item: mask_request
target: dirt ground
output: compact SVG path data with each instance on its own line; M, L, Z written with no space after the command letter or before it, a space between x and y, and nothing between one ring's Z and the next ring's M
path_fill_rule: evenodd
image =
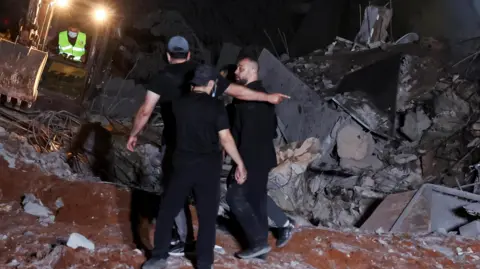
M26 166L19 169L9 169L6 162L0 159L0 268L118 268L139 268L144 261L144 254L133 245L131 209L144 203L154 203L145 200L135 201L135 194L110 184L83 182L72 182L44 175L35 168ZM357 231L338 231L316 228L298 228L291 242L283 249L274 249L266 261L257 260L243 261L237 259L232 256L238 249L236 242L231 236L221 231L217 232L217 245L223 247L224 252L217 251L215 261L215 268L259 269L264 268L296 268L300 269L315 268L321 269L340 268L350 269L391 268L480 268L480 241L453 236L369 234ZM53 210L57 199L61 197L65 206L56 211L55 223L44 227L36 217L26 214L21 207L21 198L26 193L33 193L48 207ZM91 252L85 249L72 249L64 245L69 235L76 231L95 243L95 251ZM169 258L170 268L191 268L190 262L183 258ZM149 225L140 225L139 233L144 242L148 242L151 230ZM135 214L146 215L145 211L134 209ZM141 223L146 223L144 217L140 217Z

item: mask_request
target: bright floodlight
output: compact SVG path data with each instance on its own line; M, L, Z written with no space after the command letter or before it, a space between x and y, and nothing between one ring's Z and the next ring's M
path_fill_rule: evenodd
M54 3L60 7L65 7L67 6L69 1L67 0L58 0Z
M95 14L94 15L96 20L99 21L104 21L107 17L107 11L103 8L97 8L99 9L95 10Z

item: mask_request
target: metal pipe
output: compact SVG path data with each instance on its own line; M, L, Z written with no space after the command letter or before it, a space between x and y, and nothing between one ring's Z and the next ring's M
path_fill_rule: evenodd
M47 4L47 7L44 20L43 19L42 25L39 32L39 35L41 35L45 29L45 24L47 20L49 14L51 3ZM43 41L45 40L39 40L39 48L41 44L42 48L45 42Z
M56 7L52 4L51 10L47 21L47 26L45 30L44 36L43 38L42 51L45 51L45 46L47 42L46 42L48 35L50 27L54 12L55 8Z

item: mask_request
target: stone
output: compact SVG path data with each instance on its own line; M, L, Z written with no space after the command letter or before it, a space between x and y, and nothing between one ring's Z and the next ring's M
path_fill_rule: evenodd
M463 207L466 211L469 214L473 216L480 216L480 203L473 203L463 206Z
M371 155L361 160L356 160L345 158L341 158L340 161L340 165L343 169L356 173L362 172L363 170L370 169L374 171L376 171L382 168L383 167L383 163L375 156Z
M95 250L95 246L93 242L92 242L82 235L78 233L72 233L69 237L68 241L67 242L67 246L71 248L76 249L79 247L82 247L87 249L93 251Z
M309 138L302 142L303 143L295 142L291 143L276 150L278 165L269 172L269 189L274 189L285 185L293 178L305 172L310 164L318 157L320 156L320 141L316 138Z
M55 202L55 205L57 210L63 207L64 205L62 198L58 198Z
M373 153L375 143L371 134L363 131L360 127L353 125L347 125L338 132L337 139L337 152L339 157L358 161L365 158Z
M361 181L361 186L365 188L371 188L375 186L375 182L371 177L365 176L367 177L363 177Z
M398 164L405 164L414 161L418 159L416 155L410 154L400 154L395 156L394 157L394 161Z
M432 122L430 119L421 108L417 108L416 112L411 111L406 114L403 126L401 128L402 133L406 135L409 139L413 141L417 141L421 139L423 132L431 126Z
M5 128L4 128L0 126L0 137L3 137L8 136L8 133Z
M36 198L33 194L25 194L24 198L22 202L24 210L28 214L43 218L47 218L52 215L52 213L49 209L45 207L41 201Z
M460 235L470 237L475 237L480 236L480 220L476 220L476 221L471 222L459 228Z
M29 202L24 205L24 211L29 214L32 215L39 217L48 217L52 214L50 210L47 208L45 206L34 203Z

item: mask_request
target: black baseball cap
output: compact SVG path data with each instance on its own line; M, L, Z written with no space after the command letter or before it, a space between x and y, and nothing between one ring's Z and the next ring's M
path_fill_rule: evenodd
M192 80L191 79L191 84L198 86L206 86L210 80L216 81L215 80L217 79L218 75L218 71L214 68L212 66L205 64L203 64L198 66L195 70L194 76Z
M188 42L184 37L180 36L174 36L168 41L167 48L169 52L174 53L188 53L189 51L189 46Z

